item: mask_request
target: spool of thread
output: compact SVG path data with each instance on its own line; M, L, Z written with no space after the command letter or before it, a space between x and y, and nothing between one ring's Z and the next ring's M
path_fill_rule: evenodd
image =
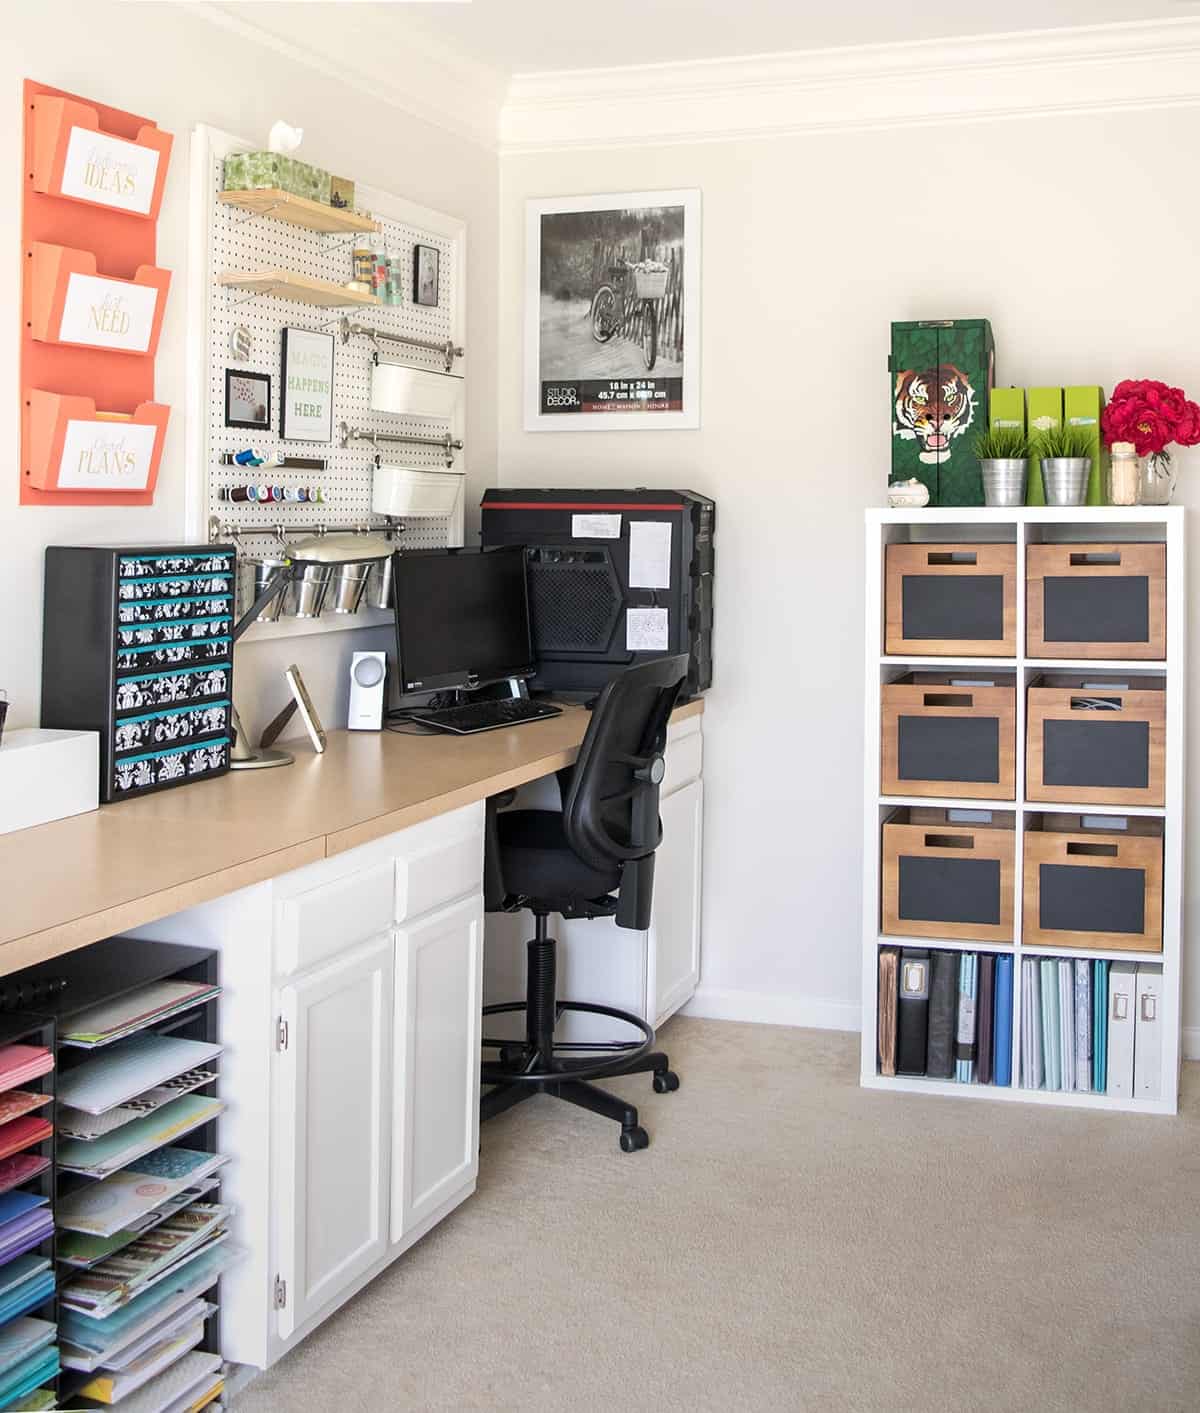
M225 494L227 499L234 502L245 502L251 499L251 488L247 486L238 486L229 489Z
M234 464L241 466L257 466L262 464L262 459L251 449L246 449L235 454L233 458Z

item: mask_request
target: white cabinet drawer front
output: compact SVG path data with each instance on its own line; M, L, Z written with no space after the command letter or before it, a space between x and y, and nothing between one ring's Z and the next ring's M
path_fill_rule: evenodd
M285 975L311 967L351 945L375 935L388 928L392 920L395 868L391 859L284 899L277 907L276 974Z
M674 739L669 735L664 758L665 771L660 794L666 796L700 777L702 768L702 737L698 729ZM692 724L690 719L684 726Z
M483 873L483 804L440 817L406 830L399 836L395 870L395 919L401 922L481 889Z

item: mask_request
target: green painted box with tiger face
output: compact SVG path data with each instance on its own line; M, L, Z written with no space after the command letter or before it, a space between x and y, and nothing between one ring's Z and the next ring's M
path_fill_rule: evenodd
M994 343L989 321L981 319L893 322L891 328L892 456L890 482L918 479L930 489L930 505L975 506L984 504L978 460L972 451L976 436L987 430L988 398L994 379Z

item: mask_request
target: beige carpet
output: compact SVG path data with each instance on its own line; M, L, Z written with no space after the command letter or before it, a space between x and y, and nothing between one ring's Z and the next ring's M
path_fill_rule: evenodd
M646 1077L611 1084L636 1097L652 1146L632 1156L619 1153L614 1125L542 1096L484 1126L478 1193L238 1400L235 1413L340 1413L344 1410L762 1410L1022 1410L1196 1410L1200 1405L1200 1097L1195 1064L1185 1076L1183 1117L1172 1120L861 1092L857 1087L857 1036L678 1019L662 1035L684 1085L675 1095L655 1096Z

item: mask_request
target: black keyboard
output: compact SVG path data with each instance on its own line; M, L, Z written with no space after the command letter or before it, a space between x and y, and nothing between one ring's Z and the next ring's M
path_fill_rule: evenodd
M455 734L470 734L552 717L561 714L561 708L540 702L522 698L486 700L432 711L413 718L421 723Z

